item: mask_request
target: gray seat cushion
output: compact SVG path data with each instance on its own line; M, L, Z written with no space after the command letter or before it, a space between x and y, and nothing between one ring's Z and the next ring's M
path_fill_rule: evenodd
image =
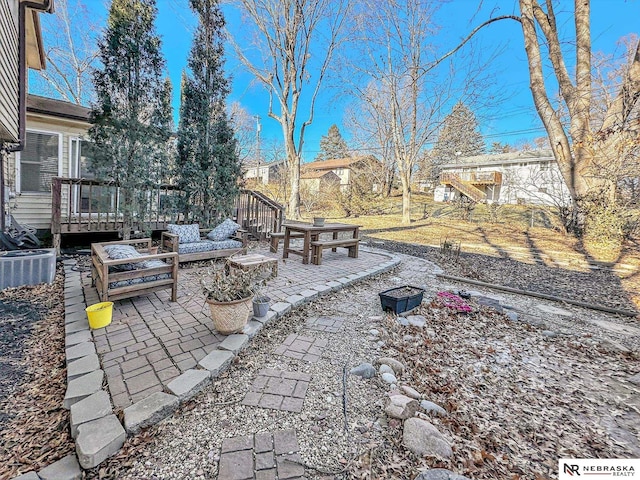
M243 243L235 240L228 239L222 241L200 240L202 241L179 244L178 249L178 254L185 254L205 252L209 251L226 249L243 248Z

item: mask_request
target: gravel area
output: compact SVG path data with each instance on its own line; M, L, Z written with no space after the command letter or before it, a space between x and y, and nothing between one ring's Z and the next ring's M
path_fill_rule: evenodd
M308 479L397 478L413 479L424 468L445 467L477 479L502 478L512 467L523 479L556 478L552 463L562 454L633 456L633 439L640 439L640 390L624 380L640 370L638 341L640 329L628 319L520 296L481 292L508 306L519 317L515 322L487 307L462 319L441 313L441 307L427 304L439 290L457 291L465 286L442 282L433 277L438 268L426 261L402 255L403 263L396 271L331 294L265 328L238 357L230 369L171 418L130 441L119 454L88 474L88 478L122 478L203 479L216 478L222 441L226 438L278 430L295 429ZM432 421L454 448L453 459L414 456L402 446L402 421L386 417L384 408L389 386L378 377L367 380L343 373L365 361L373 364L382 355L400 359L409 371L399 379L449 411L446 419ZM264 367L308 373L312 377L301 414L241 405L251 383ZM425 288L427 302L420 308L428 322L424 328L400 326L394 315L381 313L377 292L407 284ZM307 363L273 353L291 333L330 340L319 362ZM308 320L319 316L342 317L345 322L336 334L307 329ZM603 365L607 365L606 382L598 384ZM571 425L565 441L560 442L565 424ZM577 425L596 436L580 436ZM548 476L536 477L542 467ZM573 450L566 446L575 440Z
M537 263L528 263L509 258L462 252L458 257L451 255L443 255L440 248L371 238L368 240L377 247L389 251L411 255L437 263L447 274L514 288L566 298L594 305L599 305L629 311L640 311L640 277L626 273L624 287L621 281L621 277L607 268L587 271L549 266L541 258L536 256Z

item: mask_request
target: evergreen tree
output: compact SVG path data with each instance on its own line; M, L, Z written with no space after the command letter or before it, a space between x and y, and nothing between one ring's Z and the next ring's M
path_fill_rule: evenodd
M347 145L340 132L338 127L334 124L329 129L327 135L322 136L320 142L320 151L314 161L321 161L333 159L346 158L351 156Z
M451 113L445 117L434 148L434 153L439 163L444 163L454 161L458 157L463 157L483 154L485 150L484 140L479 130L479 124L473 112L465 105L459 101L453 108Z
M229 83L224 74L224 59L223 34L225 19L219 7L219 0L190 0L190 5L199 20L187 64L191 74L182 73L180 120L178 130L178 147L177 172L178 184L185 193L183 208L186 216L209 226L219 218L231 214L238 191L238 180L241 174L241 169L234 132L226 112L226 99L229 92Z
M157 12L154 0L112 0L106 30L99 44L99 59L103 68L95 71L93 80L98 102L92 108L91 116L93 125L88 132L92 143L92 167L98 177L113 179L120 187L119 208L123 215L123 237L128 239L135 222L141 230L146 229L144 223L149 205L145 192L159 176L156 169L166 162L167 143L171 129L170 84L162 78L165 63L160 53L160 39L154 32L154 22Z

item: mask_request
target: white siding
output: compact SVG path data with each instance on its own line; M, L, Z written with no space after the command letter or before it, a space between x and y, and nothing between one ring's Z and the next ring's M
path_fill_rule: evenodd
M16 162L16 154L12 154L10 158L8 171L10 172L6 179L11 197L9 204L10 211L19 223L29 224L39 229L51 229L51 193L16 193L18 166ZM59 175L65 177L69 176L70 139L85 136L89 125L74 121L68 121L52 117L38 116L27 114L27 131L60 132L60 142ZM63 198L63 212L66 207L66 198Z
M17 0L0 0L0 140L14 142L18 141L19 105L19 50L17 20Z

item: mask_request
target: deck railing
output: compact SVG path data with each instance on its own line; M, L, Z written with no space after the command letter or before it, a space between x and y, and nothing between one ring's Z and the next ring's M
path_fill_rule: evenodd
M282 224L284 220L284 207L258 191L248 190L241 190L236 206L237 216L237 223L250 232L254 237L264 240L270 232L280 232L282 228Z
M52 219L51 230L54 237L54 246L59 247L61 234L91 232L117 232L123 228L123 208L121 204L122 190L115 182L85 179L56 177L52 181ZM144 218L135 218L135 224L144 230L160 230L166 228L166 223L177 223L181 217L176 208L177 202L175 201L182 191L172 185L159 185L141 192L137 190L136 195L143 196L148 206Z
M473 184L489 184L498 185L502 183L502 173L497 171L489 171L485 172L442 172L441 183L445 183L444 181L448 176L453 175L457 176L459 180Z

